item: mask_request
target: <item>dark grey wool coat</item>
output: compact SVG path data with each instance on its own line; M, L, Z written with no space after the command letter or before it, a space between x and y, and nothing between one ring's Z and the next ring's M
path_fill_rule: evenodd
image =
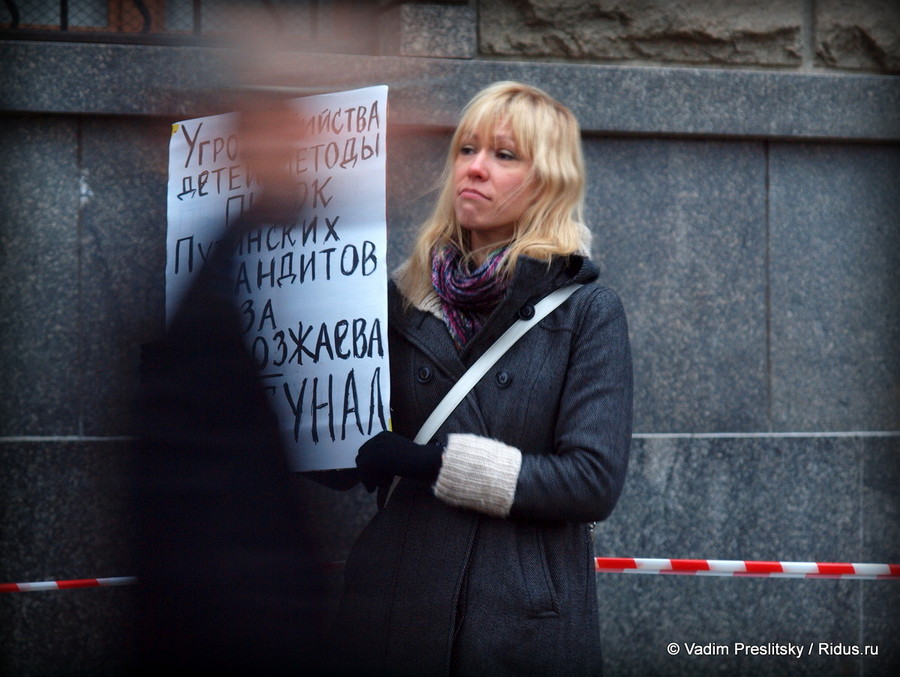
M458 353L443 322L432 313L405 307L396 286L391 284L389 319L393 430L411 439L449 388L515 319L552 290L570 281L587 283L508 351L451 415L437 438L461 431L498 440L521 451L522 461L509 516L496 517L441 502L427 484L404 479L360 536L349 557L345 572L345 592L337 618L338 655L352 674L415 675L592 675L600 673L599 621L590 523L605 519L612 512L623 486L630 448L632 417L632 372L626 318L616 293L596 283L597 269L586 257L572 256L548 263L522 257L509 291L480 333Z

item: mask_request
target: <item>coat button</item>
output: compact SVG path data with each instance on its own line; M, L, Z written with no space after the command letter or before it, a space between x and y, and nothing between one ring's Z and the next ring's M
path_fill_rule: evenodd
M512 380L512 375L507 371L503 370L495 373L495 380L499 388L506 388L511 384Z
M426 384L432 380L433 376L433 370L428 366L420 366L416 371L415 376L417 381L421 384Z
M534 316L535 312L534 306L530 304L526 304L519 309L518 313L520 318L524 320L530 320Z

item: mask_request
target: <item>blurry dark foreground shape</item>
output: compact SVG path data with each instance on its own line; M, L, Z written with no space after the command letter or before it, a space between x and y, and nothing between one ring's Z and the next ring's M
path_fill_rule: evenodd
M280 156L292 146L291 114L284 103L269 102L246 111L241 118L246 157L269 189L242 222L228 229L172 321L164 339L142 347L142 388L136 412L139 439L134 486L134 506L137 529L138 589L135 673L162 675L178 668L192 674L313 674L321 670L321 567L307 527L309 518L296 491L278 433L277 422L258 380L256 367L244 344L242 322L231 291L233 246L227 242L252 228L295 219L298 211L291 199L291 185Z

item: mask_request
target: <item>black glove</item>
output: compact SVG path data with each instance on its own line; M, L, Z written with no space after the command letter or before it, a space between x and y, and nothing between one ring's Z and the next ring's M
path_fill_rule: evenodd
M388 484L397 476L433 483L436 479L441 466L441 455L444 447L434 444L421 445L391 431L382 431L364 443L360 448L356 458L356 463L361 481L369 492Z

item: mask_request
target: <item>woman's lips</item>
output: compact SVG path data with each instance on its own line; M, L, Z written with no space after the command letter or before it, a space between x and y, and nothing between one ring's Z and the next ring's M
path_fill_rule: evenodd
M465 188L459 191L459 197L468 198L477 198L486 200L490 199L486 195L473 188Z

